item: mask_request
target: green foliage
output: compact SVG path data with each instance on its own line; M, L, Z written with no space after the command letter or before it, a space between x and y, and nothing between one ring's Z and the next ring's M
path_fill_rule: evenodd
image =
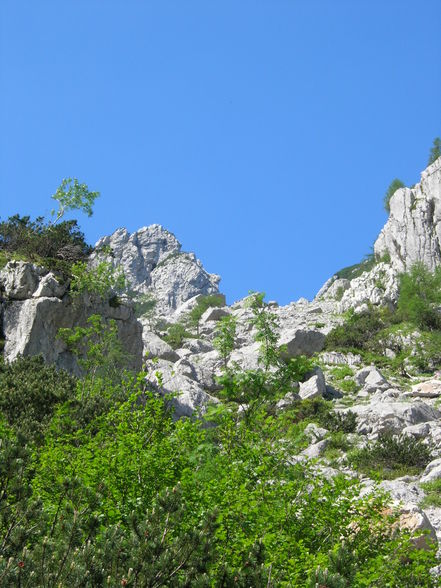
M120 381L123 369L129 365L130 357L124 351L118 335L118 328L114 320L110 320L106 323L102 316L94 314L87 319L87 326L83 327L63 328L59 330L58 336L66 345L69 351L77 357L78 365L87 376L93 380L97 377L105 377L112 381Z
M41 439L57 404L66 401L74 396L76 388L76 379L62 370L58 370L53 366L46 365L42 357L27 357L18 359L12 363L7 363L0 359L0 411L6 421L16 432L20 431L24 435L33 439Z
M177 349L181 347L183 343L184 339L194 337L192 333L188 331L185 326L181 323L174 323L169 325L167 329L167 334L163 338L173 349Z
M125 291L126 283L125 277L122 271L114 268L111 262L102 261L93 267L89 267L86 262L77 262L72 267L71 294L75 297L85 293L104 300L111 300Z
M293 416L297 422L313 422L327 429L332 432L353 433L356 429L356 416L352 411L340 412L332 410L332 403L321 398L315 398L298 401L293 405Z
M441 479L438 479L428 482L421 484L421 488L422 487L426 495L421 504L423 508L432 506L439 508L441 507Z
M5 262L11 259L18 259L34 261L52 269L57 269L69 273L70 265L78 260L82 260L90 253L91 249L85 242L83 233L79 229L76 220L64 221L56 225L45 223L43 217L37 217L33 222L28 215L23 217L15 215L0 223L0 251Z
M58 211L53 210L51 214L56 217L54 223L55 224L61 219L64 214L70 210L81 210L90 217L93 213L93 205L96 199L100 194L96 192L89 191L88 187L85 183L80 184L76 178L64 178L56 192L52 197L58 204Z
M440 156L441 158L441 139L440 137L436 137L433 142L433 145L430 151L430 157L429 155L428 165L430 165L436 161Z
M433 330L441 328L441 315L437 307L441 304L441 268L437 268L433 274L422 264L415 264L407 274L402 274L400 280L400 293L398 303L398 313L401 320L408 321L423 329Z
M405 186L405 185L400 179L396 178L390 183L390 184L385 194L384 199L384 207L385 209L389 214L390 210L390 200L393 195L398 189L406 187Z
M195 329L197 334L199 334L199 330L200 320L202 316L208 308L213 307L221 307L225 305L224 296L219 294L212 295L205 295L200 297L197 301L197 303L194 307L188 314L186 318L186 322L190 328Z
M370 444L364 448L355 451L350 457L351 462L362 472L369 475L376 475L387 479L391 479L405 475L415 475L425 468L432 459L430 449L422 441L411 436L403 435L394 435L390 433L383 433L375 442Z
M278 319L275 313L270 312L268 305L264 301L265 293L253 293L249 298L247 306L251 309L253 314L251 322L256 331L255 340L260 343L260 356L259 360L266 371L272 366L275 367L280 366L281 362L280 352L277 346L278 338L277 330L278 324Z
M333 412L331 402L317 399L297 402L282 412L275 411L275 401L295 389L295 382L312 370L311 360L301 357L285 362L271 330L277 325L260 299L256 299L252 317L261 349L262 368L240 372L234 368L225 369L223 394L228 403L214 405L205 416L209 423L194 419L174 419L163 399L149 390L145 374L120 374L115 324L94 316L85 327L66 330L61 335L82 363L84 377L77 382L42 365L40 361L0 369L0 586L70 586L93 588L104 586L238 587L304 586L353 587L381 586L402 587L437 585L429 570L438 562L434 550L414 549L407 535L395 527L396 514L386 515L387 498L377 493L361 499L358 482L340 475L330 479L306 463L299 464L293 459L304 446L303 429L308 421L315 421L331 430L331 448L347 448L346 433L355 430L355 415ZM398 461L421 465L427 458L419 447L400 444L382 447ZM21 410L32 420L42 423L37 437L20 423ZM223 343L226 358L232 346L233 331L227 330ZM25 366L36 375L25 375ZM343 369L335 377L347 377Z
M334 327L327 336L325 346L327 350L355 349L370 350L370 343L374 337L383 329L387 327L392 323L393 317L392 313L386 308L375 308L371 307L365 311L357 313L351 309L347 314L345 322L341 325Z
M224 364L224 368L226 368L231 354L235 346L236 333L237 319L232 315L227 315L218 322L216 326L216 336L213 341L214 347L218 350L219 354L222 359Z
M373 254L370 254L365 256L365 257L360 263L349 266L342 269L335 273L338 279L346 279L351 280L359 276L363 273L371 270L375 266L377 262Z

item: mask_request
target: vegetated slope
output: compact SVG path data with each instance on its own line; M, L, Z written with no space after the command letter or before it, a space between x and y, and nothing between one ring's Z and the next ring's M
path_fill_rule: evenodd
M0 585L10 586L346 586L436 586L436 536L441 518L437 496L440 487L441 415L437 407L441 384L438 379L440 275L417 265L401 279L393 260L394 252L383 252L370 269L353 279L333 278L313 302L301 300L282 308L256 294L227 308L217 291L217 279L182 285L169 279L181 255L170 233L164 246L156 237L164 231L155 225L140 232L153 238L124 249L132 237L121 231L122 244L95 256L91 267L74 270L71 283L61 284L58 276L32 268L27 262L9 264L1 274L3 322L8 324L6 346L10 351L21 339L26 355L50 349L51 341L77 362L82 377L74 378L34 358L21 358L0 367L1 446ZM120 326L135 309L126 292L116 292L112 265L122 265L138 278L137 297L143 328L132 342L149 354L141 372L123 370L128 358ZM43 309L50 302L83 309L82 320L62 325ZM167 272L156 303L152 275L166 266ZM438 169L436 162L423 177L429 182ZM166 290L183 294L164 303ZM142 269L148 250L156 261ZM58 339L48 326L64 327ZM423 192L429 201L436 188ZM390 201L392 215L397 194Z

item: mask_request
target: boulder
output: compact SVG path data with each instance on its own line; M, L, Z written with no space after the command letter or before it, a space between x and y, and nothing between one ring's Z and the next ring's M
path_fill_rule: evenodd
M326 385L324 376L322 371L320 368L316 368L314 375L304 382L300 383L299 391L299 395L301 399L311 399L321 397L326 394Z
M143 354L151 359L155 357L173 362L178 361L180 357L167 342L151 331L149 331L144 327L142 335L143 347L144 345Z
M354 405L349 409L343 409L342 412L350 410L357 415L357 433L374 436L384 432L399 433L407 426L422 423L439 419L441 414L437 409L419 401L410 402L388 401L378 401L374 398L367 404Z
M436 398L441 396L441 381L436 379L432 379L421 382L412 386L412 395L417 397L426 398Z
M231 313L227 309L220 307L209 307L202 315L200 321L203 325L204 324L210 321L218 321Z
M369 366L364 368L363 368L356 373L354 378L358 386L361 386L366 392L371 393L375 392L378 390L385 390L391 387L390 385L378 369L374 366Z
M295 330L287 330L282 332L278 343L280 347L283 347L282 355L287 359L293 358L302 355L310 356L323 349L325 341L325 335L319 331L313 330L293 329Z

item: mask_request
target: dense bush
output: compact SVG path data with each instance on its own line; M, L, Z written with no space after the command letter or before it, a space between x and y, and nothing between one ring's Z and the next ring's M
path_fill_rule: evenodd
M441 328L441 314L439 308L441 304L441 268L437 268L433 274L422 264L415 264L411 269L409 273L403 274L400 279L400 293L398 303L398 315L401 320L408 321L423 329L433 330Z
M0 223L0 251L7 256L19 256L45 265L50 268L65 270L73 263L79 260L83 260L91 251L91 247L85 242L84 235L80 230L76 220L64 221L57 224L46 223L43 217L38 217L32 221L29 216L23 216L15 215Z
M339 474L331 479L295 459L302 447L302 430L307 420L315 420L332 430L334 446L346 447L343 432L353 430L354 418L334 415L330 401L318 400L298 402L279 416L273 409L276 400L294 389L294 381L303 378L312 365L305 357L286 363L270 332L274 322L266 306L257 300L253 310L254 322L261 347L261 369L243 371L225 370L231 397L209 410L206 422L194 419L174 419L163 400L147 388L145 374L115 376L108 364L113 362L114 329L95 318L85 329L65 331L66 341L75 348L83 348L85 376L76 383L59 373L61 390L57 390L51 369L46 373L37 359L36 391L29 390L25 374L4 380L5 395L0 408L0 585L26 588L68 586L89 588L120 587L242 587L309 586L344 587L388 586L395 588L436 585L429 569L437 563L434 552L414 549L406 533L391 531L395 516L385 517L386 498L375 495L361 499L358 483ZM21 411L42 424L39 438L26 435L20 424ZM402 461L409 462L412 448L392 448ZM23 397L14 399L13 388L18 385ZM42 373L49 388L42 390ZM26 407L26 393L30 393L30 407Z
M361 471L367 474L376 474L384 478L394 478L404 475L409 475L416 474L423 470L431 460L431 453L429 448L422 441L411 436L403 435L394 435L390 433L383 433L378 440L362 449L358 450L352 454L351 459L352 463Z
M33 437L36 435L41 436L57 405L74 397L76 388L76 379L62 370L57 370L54 366L50 366L45 363L42 357L29 357L25 358L18 358L14 363L6 363L0 357L0 410L7 423L17 431L19 430Z
M375 336L383 329L391 325L394 319L393 314L386 308L375 308L371 307L363 312L357 313L352 310L348 312L345 322L331 330L326 339L326 349L330 350L347 349L359 349L369 351L372 347L370 344Z

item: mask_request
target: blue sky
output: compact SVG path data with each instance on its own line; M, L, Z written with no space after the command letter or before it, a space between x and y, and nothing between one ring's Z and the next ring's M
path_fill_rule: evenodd
M222 275L221 287L231 302L253 290L266 291L267 297L285 304L301 296L312 297L324 281L339 268L358 262L370 249L387 216L382 207L383 194L393 177L413 185L426 165L433 137L441 135L441 2L437 0L154 0L2 0L0 7L0 218L15 214L49 214L52 196L63 177L74 176L102 193L91 219L77 215L90 243L124 225L129 231L157 222L174 232L186 250L195 251L207 270Z

